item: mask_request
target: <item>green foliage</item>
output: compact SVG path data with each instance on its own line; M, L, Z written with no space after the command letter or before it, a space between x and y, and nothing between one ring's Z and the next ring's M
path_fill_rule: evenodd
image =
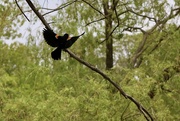
M64 58L60 61L54 61L49 57L52 50L44 41L37 46L35 42L30 40L37 40L41 38L40 36L36 37L29 36L27 45L16 43L7 45L0 41L0 120L56 120L95 121L117 120L140 121L146 120L133 103L121 96L114 87L101 77L79 63L64 52L62 53ZM98 22L86 27L84 25L94 20L101 18L102 16L98 14L86 4L81 2L77 2L69 7L60 10L58 15L52 18L53 21L61 21L54 24L54 31L58 30L57 33L70 33L77 34L84 30L87 33L73 45L70 49L83 59L106 72L108 76L118 83L127 94L132 96L144 106L148 110L155 120L176 120L180 120L179 116L180 106L179 86L180 54L180 34L177 30L177 25L173 24L164 25L163 31L156 30L149 35L145 44L145 49L140 57L142 61L139 67L133 69L130 65L131 58L133 54L137 49L139 44L142 40L143 35L139 33L130 35L120 33L123 24L130 26L134 26L138 21L140 25L145 25L144 20L130 13L120 17L123 23L113 32L114 42L114 50L116 61L116 66L109 71L105 71L103 62L105 57L105 49L103 44L97 43L104 39L104 35L103 22ZM157 1L129 1L128 4L134 4L135 10L143 5L143 7L137 11L147 16L149 12L153 12L154 16L161 18L165 11L162 8L167 4ZM7 27L11 15L4 6L0 6L0 15L2 15L5 9L9 16L4 16L8 19L6 24L3 24L2 31ZM100 0L95 1L91 1L94 7L101 10L102 4ZM116 10L121 13L125 8L121 7ZM2 37L7 36L4 33L0 33ZM117 22L114 15L113 22ZM132 22L131 17L137 20ZM165 79L165 74L169 77ZM149 3L152 2L152 6ZM153 9L148 9L152 7Z
M180 38L180 33L178 30L177 32L177 27L173 25L167 25L163 32L159 33L160 32L154 32L148 39L147 43L147 48L142 56L143 60L141 66L137 68L133 69L127 69L123 71L126 71L122 73L126 73L125 77L123 78L124 80L120 83L122 84L129 85L128 87L124 86L122 87L125 87L126 92L128 92L132 95L139 95L143 96L145 101L143 101L145 105L149 105L149 107L152 111L152 114L156 114L154 116L156 120L179 120L178 116L179 114L175 111L179 111L179 102L176 100L179 100L179 88L176 86L179 85L179 73L180 68L179 57L180 52L179 45L180 47L180 42L178 38ZM142 35L136 35L132 36L129 36L129 40L140 40L141 36ZM133 86L134 90L130 90L131 86ZM154 48L158 43L158 46L155 50ZM158 111L163 110L163 113ZM136 48L136 45L133 46ZM132 52L134 51L133 49ZM166 115L168 114L169 116Z
M5 48L5 50L1 50L1 52L7 51L9 53L8 58L12 56L17 56L11 58L16 58L19 63L15 63L11 60L8 64L9 66L11 62L17 65L18 72L14 70L7 74L6 68L0 70L1 74L0 83L0 94L1 92L0 99L1 115L0 119L7 120L51 120L83 120L87 119L102 120L110 118L114 115L110 113L108 108L113 103L108 95L111 93L107 89L107 84L103 82L98 82L93 79L92 76L85 76L84 74L88 73L86 68L71 65L70 68L68 62L63 62L56 68L51 69L43 66L35 65L33 61L28 61L28 57L22 60L17 59L24 57L23 52L17 51L20 47L22 51L26 51L26 54L30 56L30 53L28 53L27 48L22 49L23 45L17 45L17 49L11 48ZM6 58L2 59L3 64L6 64ZM112 107L113 110L117 111L118 108ZM28 63L28 68L27 66L24 70L23 67ZM72 73L74 69L78 72ZM96 116L92 119L92 115L96 115ZM105 114L109 111L109 115ZM10 54L14 52L16 54ZM119 95L115 96L119 98ZM63 69L66 65L68 66ZM98 117L97 112L100 116ZM5 45L2 44L1 47ZM13 67L8 67L9 69Z
M124 120L144 120L144 117L137 111L137 107L119 95L115 89L104 80L96 74L91 72L92 71L84 67L73 59L58 61L49 60L49 56L48 46L44 44L43 51L41 51L42 48L31 45L24 45L15 43L10 46L2 43L0 45L1 50L0 61L1 65L0 74L0 119L3 120L78 120ZM156 120L179 120L177 107L180 106L178 102L179 98L178 93L179 77L176 73L171 79L166 82L162 82L162 70L166 67L173 65L165 63L171 60L168 56L170 52L166 55L158 58L153 58L159 53L158 51L164 51L163 46L168 49L165 43L158 50L145 58L149 65L143 64L140 68L134 69L124 69L124 70L117 68L113 69L109 74L114 80L124 79L120 83L124 90L142 103L150 112ZM166 90L167 88L173 92L167 92L161 89L162 84ZM172 40L168 45L175 44L179 44L178 42ZM154 93L154 97L151 100L150 93ZM179 36L179 33L174 33L173 36ZM162 64L161 58L164 60ZM172 47L168 48L172 50Z
M17 9L17 7L15 3L11 1L3 0L1 0L0 3L0 29L1 27L0 32L0 36L2 36L8 39L10 38L15 39L16 37L20 37L22 35L15 30L17 30L19 26L23 25L24 21L24 20L19 17L20 13L19 9Z

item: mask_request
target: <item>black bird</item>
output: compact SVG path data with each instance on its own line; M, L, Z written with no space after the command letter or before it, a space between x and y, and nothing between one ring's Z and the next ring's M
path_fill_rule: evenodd
M71 47L77 39L85 33L85 32L80 35L72 37L68 37L70 36L66 33L66 34L63 35L65 36L60 36L57 34L53 32L54 31L47 28L44 28L43 33L44 38L48 45L52 46L53 47L57 47L52 53L51 51L51 56L54 60L58 60L61 59L61 53L62 49L65 49Z

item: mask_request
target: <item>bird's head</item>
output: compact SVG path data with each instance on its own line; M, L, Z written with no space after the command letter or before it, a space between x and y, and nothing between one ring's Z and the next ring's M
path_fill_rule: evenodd
M64 33L64 38L67 40L69 36L70 35L66 33L65 35Z

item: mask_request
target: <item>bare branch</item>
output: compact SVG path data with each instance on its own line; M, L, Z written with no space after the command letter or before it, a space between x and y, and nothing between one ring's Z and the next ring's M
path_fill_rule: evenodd
M18 3L17 0L15 0L15 2L19 9L26 19L30 22L30 21L26 15L24 13Z
M173 11L180 10L180 7L176 8L174 8Z
M118 17L123 14L129 11L127 10L124 11L116 15L118 16Z
M154 22L157 22L156 18L150 17L146 15L142 15L134 11L130 8L126 6L125 6L127 10L128 11L135 14L144 18L148 18L150 20L154 20Z
M105 19L107 17L103 17L103 18L98 19L90 22L85 25L86 26L90 25L91 24Z

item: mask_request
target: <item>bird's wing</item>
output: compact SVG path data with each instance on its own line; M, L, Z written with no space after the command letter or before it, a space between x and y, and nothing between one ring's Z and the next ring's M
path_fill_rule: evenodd
M72 37L68 40L67 41L65 45L65 48L68 48L72 46L77 39L85 33L86 32L83 33L80 35Z
M58 47L59 45L59 41L58 40L62 37L60 36L59 35L57 40L56 36L57 34L53 32L54 31L47 28L44 28L43 33L44 38L48 45L52 46L53 47Z

